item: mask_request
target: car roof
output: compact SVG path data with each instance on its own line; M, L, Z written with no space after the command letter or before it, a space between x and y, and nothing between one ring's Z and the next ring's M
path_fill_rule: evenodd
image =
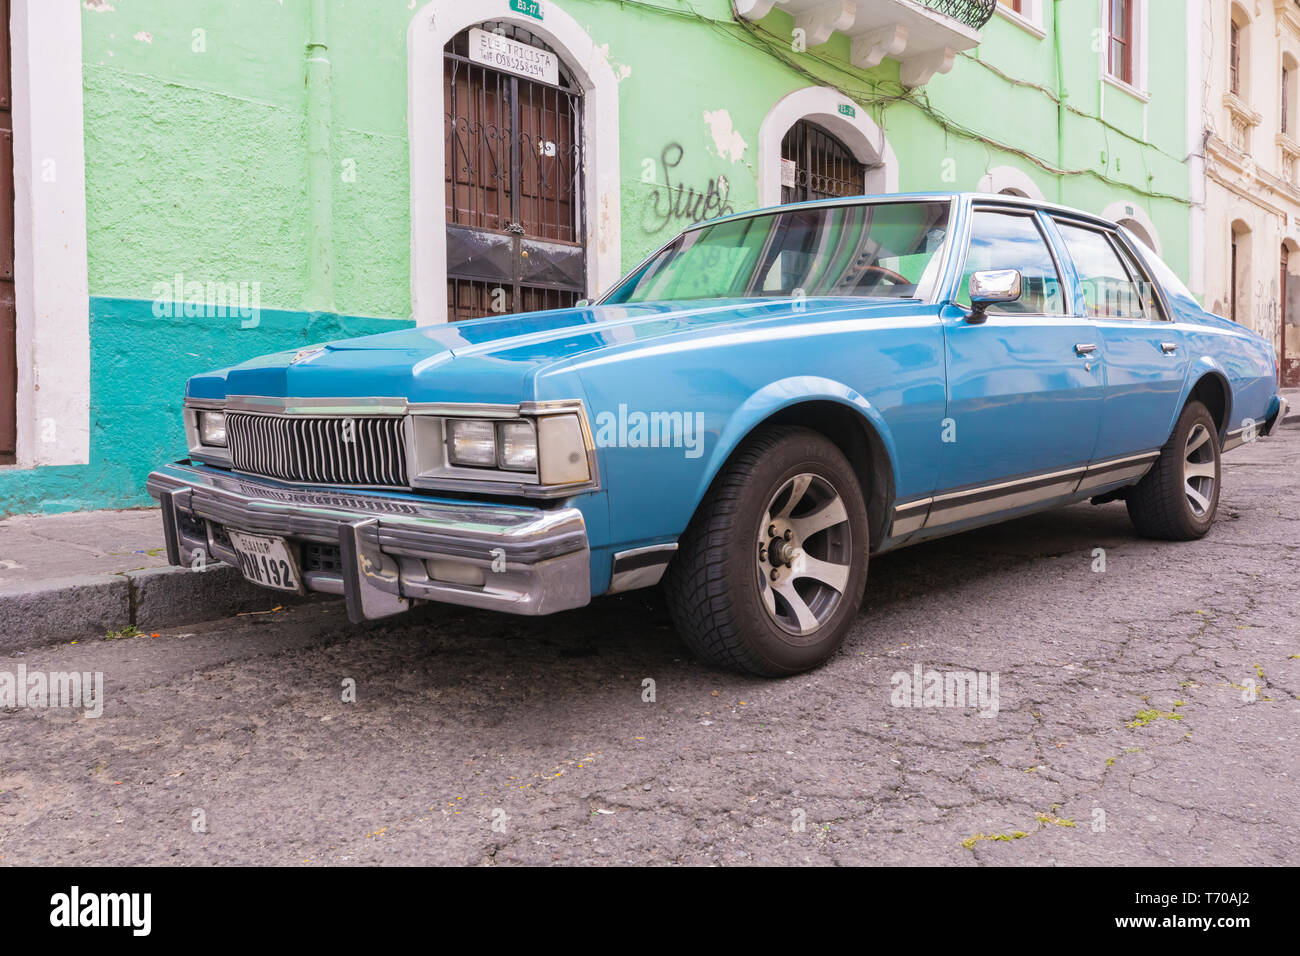
M1002 193L921 191L905 193L867 194L806 201L760 208L705 220L687 227L687 231L719 223L787 210L855 205L871 203L936 200L979 202L1038 209L1051 213L1063 214L1109 228L1116 228L1116 223L1089 212L1060 204Z

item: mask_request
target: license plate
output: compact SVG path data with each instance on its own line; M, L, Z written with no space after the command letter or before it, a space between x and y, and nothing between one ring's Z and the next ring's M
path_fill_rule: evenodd
M256 535L229 530L229 538L239 561L240 570L249 581L267 587L289 591L300 591L298 575L290 547L284 539L279 537Z

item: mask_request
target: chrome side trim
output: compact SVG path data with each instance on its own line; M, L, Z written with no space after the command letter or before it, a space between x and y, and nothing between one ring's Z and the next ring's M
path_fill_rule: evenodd
M1228 431L1225 435L1221 451L1223 453L1233 450L1246 443L1246 433L1248 429L1245 426L1234 430ZM1259 426L1256 426L1258 436Z
M925 498L899 504L895 507L891 533L891 537L902 537L922 528L925 524L933 498Z
M935 496L927 519L923 527L932 528L1069 495L1074 491L1087 468L1079 467L1050 473L1032 475L1010 481L995 483Z
M611 583L607 593L616 593L653 586L659 583L679 545L675 542L632 549L615 553L613 557Z
M1105 485L1127 480L1139 480L1149 471L1160 454L1159 449L1136 455L1096 462L1090 465L1077 490L1083 492Z
M1126 481L1137 481L1148 471L1160 453L1158 449L1137 454L1094 462L1086 466L1029 475L1016 479L985 484L906 502L895 506L891 537L900 538L923 528L929 529L1056 499L1080 495L1094 488Z

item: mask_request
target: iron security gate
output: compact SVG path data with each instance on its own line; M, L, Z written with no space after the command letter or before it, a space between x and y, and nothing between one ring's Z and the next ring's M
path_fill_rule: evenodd
M839 139L817 125L806 120L799 120L783 137L781 152L783 167L782 203L786 203L863 194L865 188L866 168ZM793 178L785 173L793 164Z
M582 90L560 60L556 84L489 67L470 58L471 31L466 30L445 46L444 71L448 320L570 306L586 294L585 213L583 207ZM520 26L492 22L480 29L555 57L551 48Z

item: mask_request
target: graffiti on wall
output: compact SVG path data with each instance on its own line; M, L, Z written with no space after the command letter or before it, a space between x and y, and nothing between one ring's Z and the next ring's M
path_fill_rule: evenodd
M651 191L644 229L649 234L656 234L672 227L680 227L707 219L734 213L735 209L730 200L730 185L726 177L721 174L709 179L702 185L687 185L674 173L686 153L681 143L671 142L664 146L660 155L658 165L663 181L659 182L655 176L650 177ZM647 161L642 170L653 172L653 161Z

